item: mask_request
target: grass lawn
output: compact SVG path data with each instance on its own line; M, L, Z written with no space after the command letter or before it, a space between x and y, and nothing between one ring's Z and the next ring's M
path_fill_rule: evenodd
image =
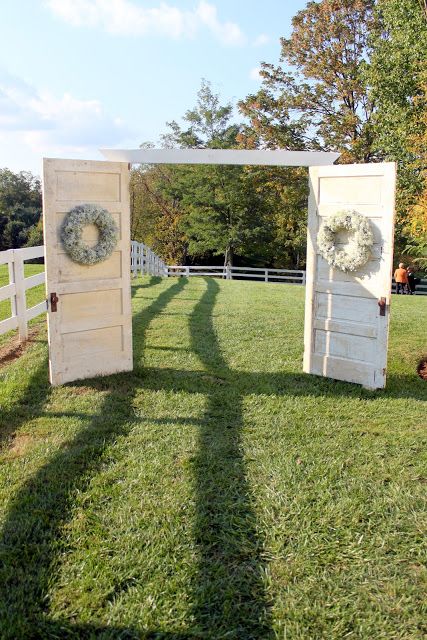
M353 385L301 374L304 288L295 286L192 278L172 279L144 278L133 287L135 372L51 388L47 381L47 352L44 329L21 358L0 369L0 638L27 638L290 639L417 639L427 634L425 543L427 467L426 460L427 386L415 373L416 362L427 350L426 322L427 298L394 296L387 390L371 393Z

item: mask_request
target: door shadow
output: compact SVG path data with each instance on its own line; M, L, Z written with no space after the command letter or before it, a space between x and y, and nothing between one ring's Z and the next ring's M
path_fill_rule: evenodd
M402 396L402 389L398 387L375 394L346 383L339 383L302 374L233 372L223 357L212 319L219 288L215 279L205 279L206 287L190 318L191 348L202 364L200 372L144 368L142 363L146 332L151 323L186 286L187 279L182 278L172 283L141 313L134 316L135 372L86 381L85 385L106 393L99 412L86 417L85 426L24 483L10 503L0 538L0 637L6 640L33 638L219 638L266 639L271 637L271 607L263 583L266 567L263 557L263 541L258 532L255 511L248 482L242 440L242 401L247 393L301 396L364 396L373 400L384 395L395 397L413 397L414 387ZM196 515L193 532L197 548L197 575L192 585L191 623L186 631L151 631L76 623L71 620L53 620L49 618L49 599L64 549L61 536L64 525L70 520L75 492L82 491L100 470L105 449L128 431L137 419L132 412L133 398L141 387L158 390L182 391L206 395L206 407L202 417L192 423L199 427L198 449L192 464L193 479L196 498ZM30 385L41 385L33 415L41 415L50 387L41 381L40 371L36 373L22 399L30 398ZM172 416L158 422L170 424L178 421ZM2 419L13 419L12 408ZM223 384L227 384L227 395L223 393ZM29 418L26 412L19 420Z
M0 406L0 449L6 446L11 441L22 424L28 420L40 415L51 394L52 389L48 381L48 360L46 355L36 367L33 372L29 377L23 390L14 395L12 402L9 406Z
M104 450L120 436L127 433L133 418L132 399L141 382L135 372L133 375L119 374L101 380L85 381L86 385L107 390L101 409L87 418L85 426L24 483L10 502L3 528L0 534L0 635L2 639L77 637L74 633L72 623L56 623L49 619L49 594L54 581L62 551L61 538L62 527L70 518L75 493L84 490L90 480L99 471ZM183 280L167 288L143 313L136 316L135 320L141 348L144 343L143 334L152 320L186 284ZM43 415L42 409L46 396L45 389L50 387L41 384L42 391L39 404L32 415ZM117 636L112 636L107 628L105 637L126 637L126 630L122 629ZM22 420L29 418L26 413ZM44 372L47 381L47 368ZM41 376L41 369L36 375Z

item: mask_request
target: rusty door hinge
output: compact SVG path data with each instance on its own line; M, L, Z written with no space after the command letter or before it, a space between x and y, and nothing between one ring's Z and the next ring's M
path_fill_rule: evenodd
M50 298L51 312L57 312L57 304L59 300L59 299L56 293L51 293L50 296Z
M380 307L380 313L379 311L380 316L385 316L386 314L386 298L382 296L378 302L378 306Z

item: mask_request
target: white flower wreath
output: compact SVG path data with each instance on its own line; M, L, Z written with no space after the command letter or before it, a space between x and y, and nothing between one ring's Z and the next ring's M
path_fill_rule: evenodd
M60 234L62 243L69 257L75 262L86 265L92 265L103 261L109 257L113 251L117 243L118 235L118 229L110 213L106 210L94 204L77 205L69 211L62 225ZM93 224L98 228L99 234L99 240L96 246L90 247L84 244L82 240L82 235L83 227L89 224Z
M373 235L370 220L356 211L344 210L338 212L327 218L320 229L317 238L317 243L319 252L326 261L332 266L345 272L350 271L355 271L367 262L371 256L371 248L373 244ZM341 230L349 231L352 235L346 248L344 249L337 249L335 245L335 239L336 233Z

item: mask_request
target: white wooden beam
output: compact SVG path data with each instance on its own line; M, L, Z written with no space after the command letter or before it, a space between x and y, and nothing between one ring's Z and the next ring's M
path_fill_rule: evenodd
M262 165L285 166L317 166L332 165L338 158L340 154L333 152L322 152L275 150L195 149L100 149L101 152L107 160L115 162L127 162L133 164L213 164L236 165Z

